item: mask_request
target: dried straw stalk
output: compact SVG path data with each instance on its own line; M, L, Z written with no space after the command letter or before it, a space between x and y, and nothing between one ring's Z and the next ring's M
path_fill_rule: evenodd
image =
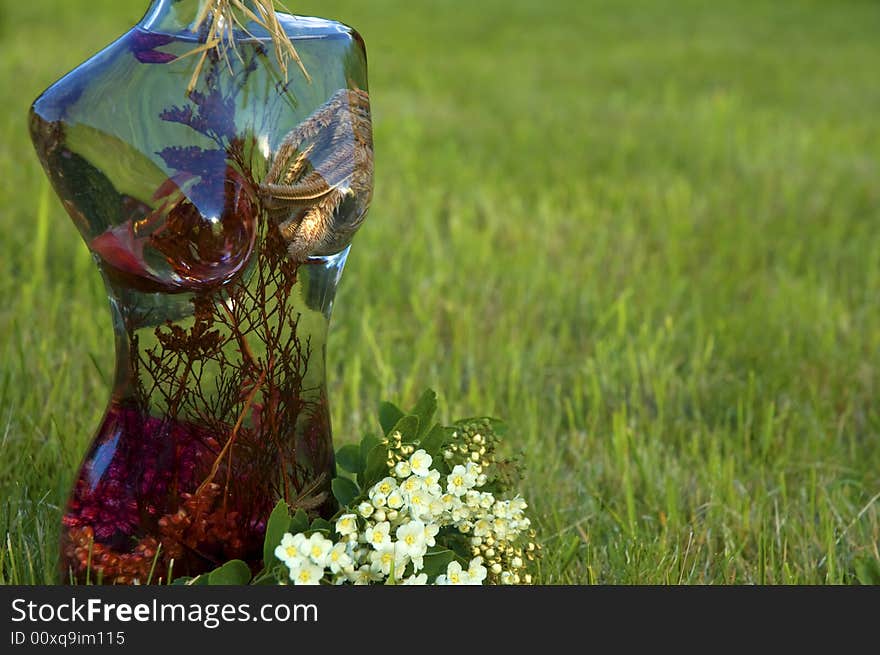
M307 80L311 83L311 78L290 38L285 32L278 19L274 0L208 0L203 3L194 23L193 30L198 32L206 22L208 26L206 42L186 55L199 55L199 60L188 86L187 93L191 93L197 83L208 55L212 50L216 50L229 64L228 58L230 49L238 56L233 32L238 28L252 36L246 27L243 18L252 21L266 30L270 35L282 73L287 77L289 60L294 60Z

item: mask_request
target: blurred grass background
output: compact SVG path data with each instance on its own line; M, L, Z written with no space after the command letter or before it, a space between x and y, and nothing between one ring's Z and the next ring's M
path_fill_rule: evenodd
M491 412L511 423L511 448L521 449L528 476L523 486L546 548L539 578L542 583L880 583L880 417L877 404L880 271L880 4L869 0L809 1L496 0L431 2L299 0L287 3L299 13L337 18L358 28L368 44L376 135L377 188L371 216L357 237L338 299L329 346L329 377L336 441L343 444L375 426L374 409L381 398L409 405L427 385L441 391L445 418ZM54 583L60 506L105 405L113 358L110 319L101 283L84 246L46 182L27 137L26 111L39 92L141 18L146 0L0 0L0 539L0 583Z

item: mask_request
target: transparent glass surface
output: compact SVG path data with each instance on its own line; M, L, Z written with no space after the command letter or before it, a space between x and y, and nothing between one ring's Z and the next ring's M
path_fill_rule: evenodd
M166 578L173 559L173 576L196 575L234 557L260 568L266 517L280 497L316 516L334 511L329 485L334 467L325 378L325 344L330 311L351 240L366 214L372 191L372 143L364 45L354 30L332 21L283 15L282 22L302 60L308 77L292 62L284 75L271 42L257 25L245 23L225 57L213 50L203 61L197 49L206 38L191 26L200 4L195 0L157 0L140 24L44 92L32 107L30 125L36 151L58 195L88 246L106 282L116 339L116 374L109 408L81 467L63 519L61 568L64 581L142 582ZM186 92L199 65L196 86Z

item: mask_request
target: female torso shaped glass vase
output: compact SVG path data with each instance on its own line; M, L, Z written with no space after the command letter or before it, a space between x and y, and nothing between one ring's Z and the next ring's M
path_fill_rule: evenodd
M331 307L352 236L366 214L372 191L372 140L363 42L353 30L336 22L277 14L303 64L284 71L268 31L245 19L226 49L204 50L206 28L194 29L205 0L155 0L142 22L124 36L48 89L31 109L31 133L42 164L93 255L107 286L116 338L116 372L110 406L80 469L62 523L61 567L64 580L133 583L201 573L228 559L242 559L259 569L266 518L279 497L315 515L334 511L329 489L334 467L325 380L325 339Z

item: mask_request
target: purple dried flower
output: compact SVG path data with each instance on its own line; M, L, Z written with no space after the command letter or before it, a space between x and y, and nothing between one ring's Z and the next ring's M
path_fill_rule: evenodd
M155 50L155 48L169 44L174 40L172 36L139 30L135 30L131 36L129 43L129 48L137 60L142 63L151 64L163 64L168 63L177 59L176 55Z

